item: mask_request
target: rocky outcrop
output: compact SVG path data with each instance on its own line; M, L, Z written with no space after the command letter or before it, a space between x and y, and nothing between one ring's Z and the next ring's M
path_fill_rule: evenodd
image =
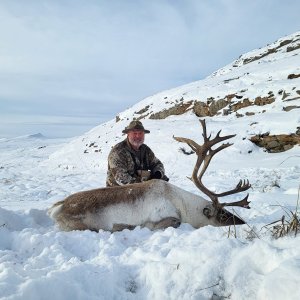
M289 52L296 50L300 48L299 37L298 35L295 39L289 39L281 41L278 46L266 49L264 52L262 52L259 54L251 57L241 58L242 62L244 65L252 62L257 61L265 57L275 53L279 51L279 50ZM288 46L285 48L283 47Z
M150 106L151 105L147 105L147 106L140 110L134 113L136 114L140 114L140 115L148 111L148 110Z
M189 102L177 104L174 106L168 109L165 109L161 111L150 115L149 119L164 119L171 115L180 115L186 112L191 109L191 108L193 101L187 101Z
M260 60L260 59L269 55L277 52L277 49L275 48L270 48L272 49L268 49L266 52L259 55L248 58L246 58L243 60L243 64L247 64L254 61Z
M247 107L253 105L253 102L251 101L247 98L245 99L244 99L235 103L230 106L230 110L234 112L238 111L239 109Z
M213 116L220 113L223 108L223 115L227 115L233 112L236 112L241 109L247 107L255 105L258 106L262 106L273 103L275 100L274 94L270 92L269 96L263 97L258 97L253 100L246 98L239 101L234 101L236 97L237 100L243 97L233 94L227 96L223 99L218 100L214 100L210 103L207 103L196 101L193 109L196 115L200 117L209 116ZM250 115L247 112L246 115ZM224 110L227 106L229 107Z
M254 105L261 106L262 106L273 103L275 101L274 94L270 92L270 95L266 97L260 97L260 96L256 98L255 97L254 103Z
M213 99L209 100L207 102L195 101L193 109L194 112L197 117L203 117L210 116L210 117L220 114L221 109L225 108L228 104L230 102L226 99L222 99L216 100Z
M145 102L145 106L138 106L133 115L116 116L116 122L131 118L138 120L148 119L164 119L172 115L180 115L188 112L192 112L198 117L212 117L216 115L234 115L238 117L250 116L257 114L264 113L274 108L283 107L282 109L287 112L299 108L299 103L295 101L300 100L300 91L297 84L297 78L300 78L299 70L296 66L287 73L279 73L276 75L271 72L260 74L260 72L252 74L248 72L250 69L243 66L254 61L253 67L259 71L260 63L266 64L270 62L274 63L281 59L285 59L294 56L299 55L300 43L300 34L296 34L279 40L268 46L240 56L232 65L219 70L213 74L217 83L211 91L211 95L207 94L209 85L209 80L208 85L203 86L203 93L200 87L194 84L185 90L185 87L181 89L180 94L170 94L163 93L156 99L161 105L159 108L150 102ZM244 68L244 72L238 72L235 68L233 76L231 72L234 67L239 67ZM227 95L222 92L216 94L218 90L222 91L223 84L225 87L224 91L227 91ZM269 91L263 88L264 83L271 88ZM285 88L280 87L280 80L284 80L282 86ZM295 51L294 53L283 55L283 53ZM289 82L286 84L287 77ZM219 82L217 79L220 75ZM260 84L256 86L256 82ZM269 86L268 82L272 82ZM269 107L259 108L263 106ZM276 105L273 104L276 100ZM279 55L275 54L277 51Z
M282 152L290 149L296 145L300 145L300 130L298 129L295 134L289 134L269 135L269 133L267 133L259 135L251 136L250 141L257 145L257 146L265 148L267 152L274 153L278 152Z
M293 79L298 78L300 77L300 74L289 74L287 78L289 79Z
M209 105L206 103L200 101L196 101L193 107L193 112L194 112L196 116L200 117L211 116L210 114Z
M296 50L300 48L300 43L290 46L288 46L286 51L289 52Z
M262 106L273 103L275 100L274 92L270 91L267 96L261 96L257 97L253 100L247 98L243 99L243 96L238 94L230 94L220 99L216 99L212 97L208 98L206 101L192 100L178 104L175 104L174 106L155 113L150 114L148 111L149 109L149 105L139 111L134 114L142 114L142 115L135 117L138 119L144 119L147 115L151 119L164 119L171 115L180 115L190 110L194 112L196 116L200 117L204 117L208 116L211 117L220 114L227 115L246 107L255 105L258 106ZM246 112L245 115L251 115L255 113ZM243 116L241 113L236 116ZM143 114L143 113L147 112L147 114Z
M283 107L283 110L287 112L291 111L291 110L300 108L300 106L296 105L293 105L289 106Z

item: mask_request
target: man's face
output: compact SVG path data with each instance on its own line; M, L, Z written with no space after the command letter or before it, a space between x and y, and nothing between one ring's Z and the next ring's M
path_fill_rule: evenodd
M140 130L131 130L127 133L129 142L135 150L138 150L140 146L144 143L144 135L145 135L144 131Z

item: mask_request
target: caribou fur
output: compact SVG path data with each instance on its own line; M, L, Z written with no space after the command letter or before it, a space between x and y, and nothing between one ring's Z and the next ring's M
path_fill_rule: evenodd
M188 223L197 228L207 225L219 226L245 223L240 219L224 209L218 211L213 207L211 202L203 198L164 181L155 179L146 182L121 186L95 189L87 191L83 191L70 195L66 199L55 204L49 211L52 218L56 220L62 230L84 230L88 229L97 231L101 229L113 232L125 229L132 229L137 226L146 227L152 230L164 228L171 226L176 227L183 223Z

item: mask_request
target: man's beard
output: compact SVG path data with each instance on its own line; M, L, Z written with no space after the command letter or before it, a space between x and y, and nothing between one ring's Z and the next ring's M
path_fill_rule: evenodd
M136 148L138 148L144 143L144 139L142 138L131 138L133 139L129 139L130 144Z

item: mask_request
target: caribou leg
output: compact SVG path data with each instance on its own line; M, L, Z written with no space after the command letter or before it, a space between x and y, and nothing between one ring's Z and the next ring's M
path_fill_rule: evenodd
M173 217L168 217L156 222L147 222L145 225L145 227L149 228L151 230L164 229L169 227L173 227L175 228L179 227L181 223L180 219Z
M135 225L123 224L115 224L117 223L113 224L112 232L121 231L125 229L132 230L136 227Z

